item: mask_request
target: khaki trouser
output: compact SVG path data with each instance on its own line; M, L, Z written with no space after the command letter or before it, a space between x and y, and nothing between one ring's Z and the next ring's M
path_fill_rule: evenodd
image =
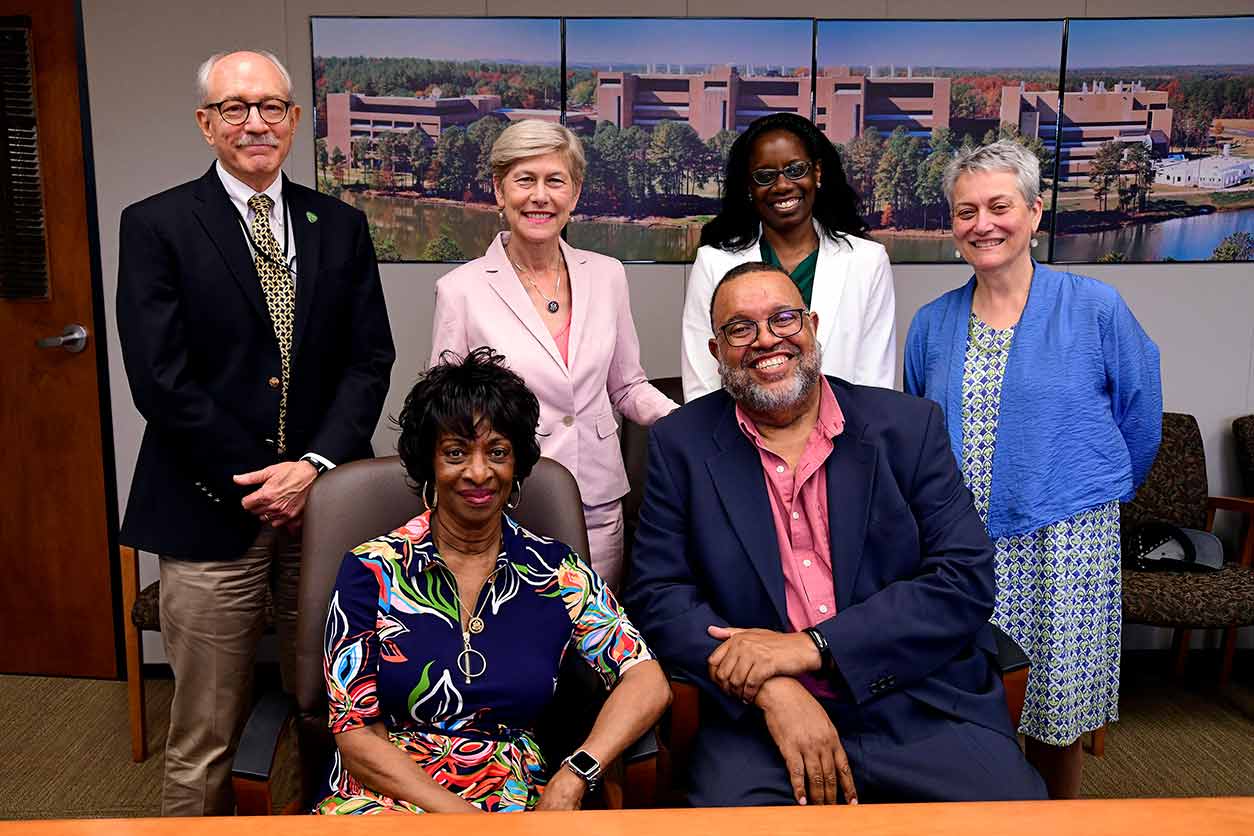
M231 815L235 809L230 783L231 765L250 706L256 648L265 626L266 587L272 588L280 650L280 668L285 690L292 692L294 680L296 596L300 557L300 539L266 526L241 558L227 561L188 561L162 557L160 561L160 606L162 639L176 680L165 754L162 814L167 816Z

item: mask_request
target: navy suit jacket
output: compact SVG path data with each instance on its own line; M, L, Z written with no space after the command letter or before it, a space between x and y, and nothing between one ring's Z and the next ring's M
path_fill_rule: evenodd
M833 683L842 698L869 712L891 704L893 716L879 720L908 735L911 711L922 703L945 714L1013 736L1001 684L993 664L997 647L988 623L994 603L994 550L955 462L940 409L933 402L885 389L859 386L827 378L847 423L826 463L830 537L837 612L819 626L830 645L839 674ZM789 631L782 567L759 453L737 425L733 400L720 389L657 421L650 434L648 476L625 601L633 620L668 669L697 684L732 720L741 717L747 707L722 693L708 677L707 659L719 643L706 634L709 624ZM883 698L903 691L911 700Z
M276 448L280 390L268 382L281 376L281 358L274 328L238 214L213 166L201 177L130 206L122 213L116 310L123 359L135 404L147 421L119 540L140 549L185 559L229 560L240 556L256 537L261 523L240 508L240 499L257 488L235 486L232 477L313 451L337 464L372 456L371 439L386 396L395 354L375 254L364 214L334 198L284 179L297 260L296 291L287 418L287 450L281 455Z

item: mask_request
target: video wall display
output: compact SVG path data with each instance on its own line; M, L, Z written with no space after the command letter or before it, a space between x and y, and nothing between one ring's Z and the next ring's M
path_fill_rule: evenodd
M1022 115L1022 101L1041 96L1057 101L1064 21L911 21L827 20L818 22L815 124L837 145L850 184L862 199L861 210L874 238L885 246L893 262L957 262L949 229L950 211L942 186L944 169L957 151L1010 137L1032 151L1040 160L1045 211L1035 257L1047 260L1054 161L1049 132Z
M1054 260L1064 262L1254 261L1254 17L1134 20L1070 20L1067 67L1061 118L1061 149Z
M481 257L500 227L488 156L495 140L512 119L533 118L560 121L562 111L561 20L552 18L315 18L312 22L317 187L365 211L380 261L461 261Z
M1131 20L939 21L647 18L315 18L312 22L317 187L366 211L380 261L456 262L481 256L500 227L488 162L491 145L510 122L531 117L563 122L582 139L589 169L567 236L571 244L629 261L690 262L703 224L719 210L726 158L736 135L758 117L781 111L806 115L836 145L871 232L896 262L954 262L949 211L941 185L945 164L963 148L1012 137L1039 157L1045 213L1035 258L1061 262L1254 260L1254 21L1254 17Z
M735 136L757 117L782 110L811 116L812 20L674 19L568 19L566 23L567 125L583 136L589 161L589 175L580 200L580 214L570 226L569 241L574 246L607 253L623 260L689 262L694 257L702 224L718 211L726 159Z

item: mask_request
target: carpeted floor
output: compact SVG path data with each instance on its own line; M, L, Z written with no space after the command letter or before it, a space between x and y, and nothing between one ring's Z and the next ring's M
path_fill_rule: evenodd
M172 688L171 680L148 681L149 759L137 765L130 756L125 683L0 675L0 818L134 817L159 815L163 740ZM1222 698L1211 688L1171 682L1163 676L1163 657L1159 654L1125 665L1121 704L1122 721L1108 730L1105 758L1085 757L1083 795L1092 797L1197 796L1254 795L1254 654L1244 653L1237 660L1238 681ZM289 748L281 752L275 773L285 776L275 794L276 809L295 798L295 771ZM1195 652L1196 681L1213 681L1216 659Z
M148 758L142 763L132 762L130 745L126 682L17 676L0 677L0 819L35 818L138 817L160 816L163 754L173 680L157 678L147 680ZM291 746L283 745L276 759L275 812L295 798L297 779Z

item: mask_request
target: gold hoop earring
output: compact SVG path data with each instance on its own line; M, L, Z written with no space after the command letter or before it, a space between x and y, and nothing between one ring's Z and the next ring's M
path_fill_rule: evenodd
M508 510L512 510L516 509L521 500L522 492L520 480L516 479L514 481L514 488L511 492L511 496L507 498L506 507ZM517 499L512 498L515 493L517 494ZM511 503L510 499L513 499Z
M438 501L438 492L433 489L432 494L432 499L428 502L427 495L427 483L425 480L422 484L420 491L420 497L422 498L424 505L428 511L435 511Z

